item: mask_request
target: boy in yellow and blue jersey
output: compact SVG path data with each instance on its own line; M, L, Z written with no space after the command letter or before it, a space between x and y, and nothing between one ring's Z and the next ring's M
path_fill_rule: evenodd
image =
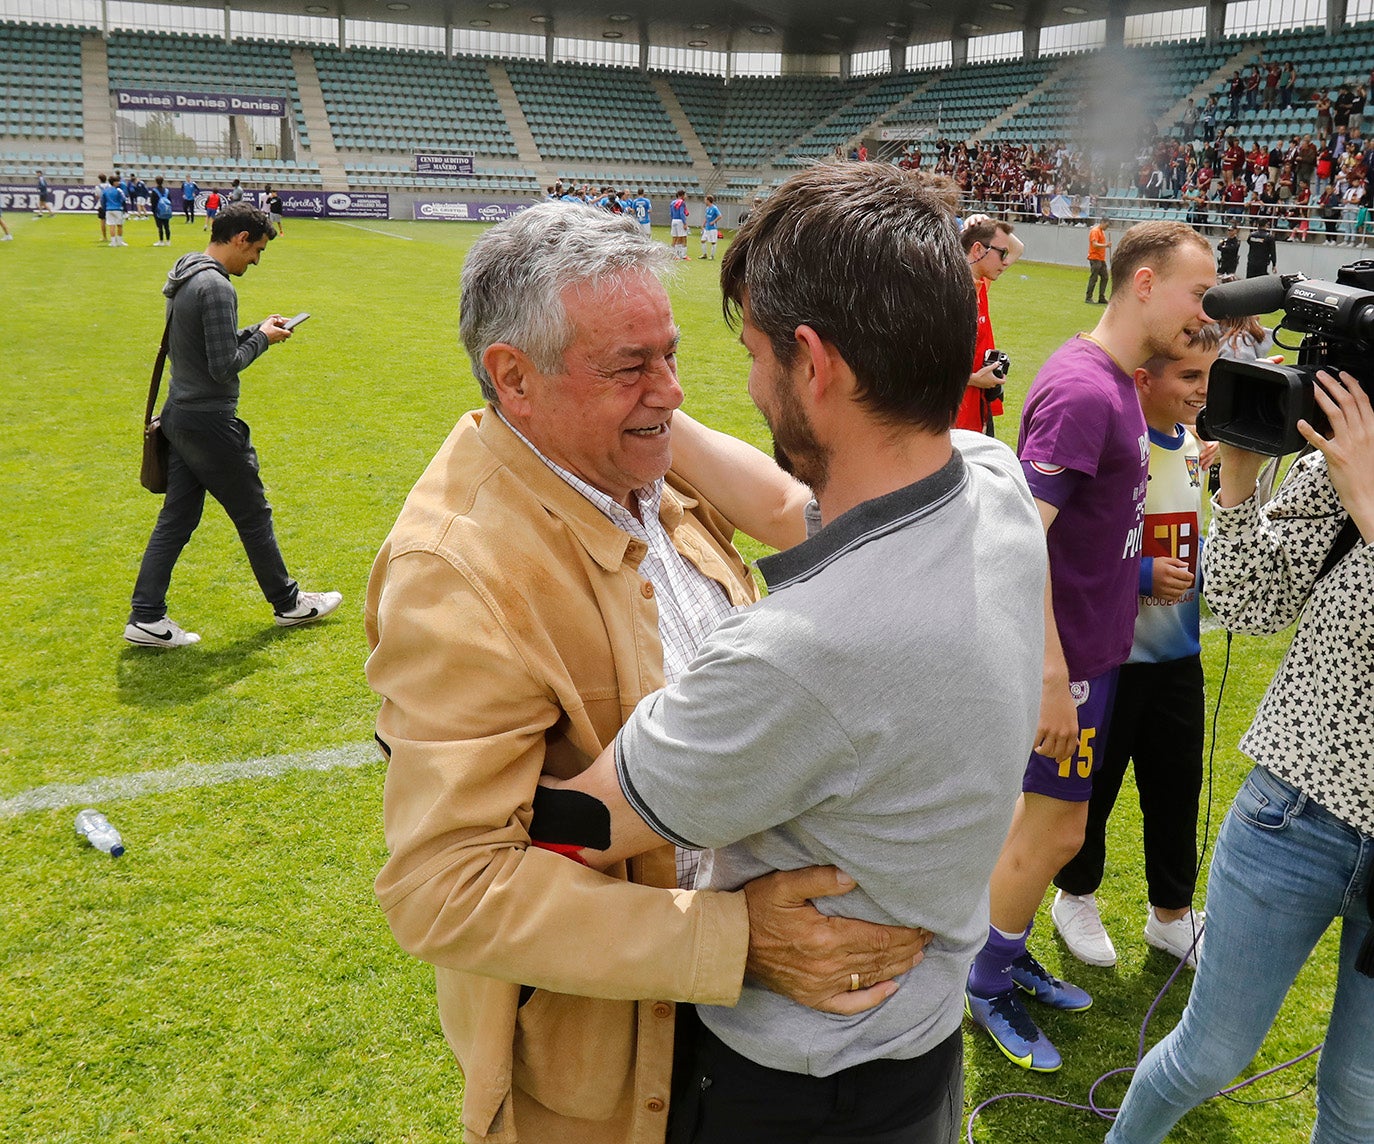
M1208 373L1220 347L1219 327L1203 326L1182 359L1154 358L1134 373L1149 432L1150 446L1137 622L1130 657L1120 670L1111 720L1112 729L1099 772L1095 775L1083 848L1053 879L1059 888L1051 911L1056 926L1072 953L1090 965L1115 965L1116 951L1098 915L1094 894L1104 875L1106 825L1129 763L1133 760L1143 819L1144 855L1149 904L1144 932L1146 943L1196 965L1195 941L1202 921L1190 908L1197 875L1196 826L1203 767L1204 700L1199 631L1199 569L1202 488L1208 469L1202 447L1188 428L1205 402Z

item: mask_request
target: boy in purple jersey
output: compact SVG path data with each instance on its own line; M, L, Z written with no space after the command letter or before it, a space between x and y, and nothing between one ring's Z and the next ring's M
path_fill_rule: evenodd
M1201 308L1202 294L1216 282L1210 246L1192 227L1168 220L1134 225L1121 240L1112 265L1112 299L1093 333L1076 337L1052 354L1035 378L1023 411L1018 453L1046 530L1050 573L1046 591L1046 646L1040 720L1015 816L991 880L989 939L970 970L967 1009L972 1020L987 1029L1008 1059L1033 1071L1055 1071L1063 1060L1028 1014L1017 995L1018 989L1061 1011L1086 1009L1092 1002L1087 992L1051 976L1025 948L1031 924L1051 879L1081 848L1094 772L1104 744L1117 667L1129 657L1134 629L1149 440L1131 372L1155 356L1181 357L1199 329L1210 321Z

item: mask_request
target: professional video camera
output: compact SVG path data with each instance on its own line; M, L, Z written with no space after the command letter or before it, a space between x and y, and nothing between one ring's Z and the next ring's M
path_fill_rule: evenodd
M1374 342L1374 260L1361 260L1339 268L1336 283L1307 278L1302 274L1271 275L1215 286L1204 295L1203 308L1212 319L1257 315L1282 308L1285 316L1275 332L1279 347L1298 351L1296 366L1216 360L1210 371L1207 403L1196 424L1202 439L1222 441L1253 452L1278 456L1299 451L1307 443L1297 429L1297 421L1305 420L1324 435L1331 427L1313 398L1316 371L1347 371L1365 383ZM1277 333L1286 329L1306 335L1297 347L1278 342Z

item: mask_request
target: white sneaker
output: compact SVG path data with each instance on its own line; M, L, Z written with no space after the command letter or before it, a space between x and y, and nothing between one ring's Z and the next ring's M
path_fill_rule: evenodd
M171 648L185 646L200 642L201 637L197 633L185 631L175 622L166 616L155 622L145 622L129 621L124 631L124 639L135 645L158 648Z
M337 609L342 601L342 594L336 591L320 592L308 592L300 591L298 595L296 606L288 611L273 614L276 624L285 627L295 626L312 622L323 618Z
M1093 895L1080 896L1067 894L1060 889L1056 895L1050 912L1056 928L1071 953L1080 960L1092 966L1109 967L1116 965L1117 957L1113 944L1102 923Z
M1188 966L1195 969L1203 945L1202 930L1205 914L1201 911L1191 910L1181 918L1168 922L1160 921L1153 907L1148 910L1144 933L1147 944L1185 961Z
M0 241L13 241L13 234L7 234L2 237L0 237Z

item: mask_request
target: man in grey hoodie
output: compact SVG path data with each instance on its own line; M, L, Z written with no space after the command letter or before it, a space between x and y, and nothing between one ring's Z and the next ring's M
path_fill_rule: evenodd
M266 213L242 202L219 212L205 253L180 257L164 284L169 324L168 341L171 371L167 400L161 412L161 428L169 443L167 495L143 557L123 638L136 645L165 649L199 642L199 634L185 631L167 616L166 596L174 566L201 518L206 491L221 503L235 525L263 594L272 607L277 625L294 626L322 618L337 609L343 598L339 592L303 592L289 575L277 543L248 426L236 416L240 372L271 346L292 336L281 315L272 315L252 327L237 329L237 295L230 281L257 263L275 231Z

